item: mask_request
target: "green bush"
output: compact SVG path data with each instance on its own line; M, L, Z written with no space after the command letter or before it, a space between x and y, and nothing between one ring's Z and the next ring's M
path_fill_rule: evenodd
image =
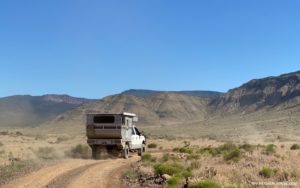
M267 167L263 167L263 168L259 173L259 175L265 178L269 178L273 176L276 172L278 170Z
M201 167L201 163L199 161L195 160L191 162L189 167L191 170L195 169L199 169Z
M54 148L50 147L41 147L35 152L36 154L36 156L40 157L38 158L47 159L52 159L56 157L55 151Z
M79 144L78 145L70 149L72 150L65 152L65 155L72 158L79 158L86 159L90 158L91 152L90 154L90 149L87 145L83 145Z
M238 147L234 144L229 142L230 143L226 143L218 147L218 151L219 149L221 153L227 152L230 151L238 149L236 148Z
M150 153L144 153L141 158L142 161L146 162L147 161L151 162L155 162L156 160L155 156L154 158Z
M224 160L228 161L232 161L236 162L240 160L241 156L241 151L238 149L237 149L224 153L223 157L224 159Z
M270 155L277 153L276 152L276 146L274 144L270 144L266 146L263 152L263 154Z
M177 176L175 176L171 177L168 181L167 179L168 188L181 188L181 182L182 178Z
M242 154L242 151L239 149L241 148L246 151L249 151L252 147L249 145L244 144L239 147L236 145L232 143L226 143L216 148L208 147L202 148L202 149L198 151L198 153L205 154L209 154L213 156L223 155L224 160L229 161L237 161L241 158Z
M183 148L179 148L179 152L182 153L186 153L190 154L194 152L193 151L191 148L187 147L181 147Z
M165 174L172 175L179 174L185 171L184 167L176 163L171 164L165 163L160 163L162 164L158 164L154 165L154 170L156 174Z
M196 183L190 185L189 188L221 188L221 185L216 182L215 182L212 180L204 180L200 181Z
M147 147L150 148L157 148L157 144L155 143L150 143L150 145L149 143Z
M290 149L292 150L296 150L300 149L300 145L296 144L293 144Z
M205 154L209 154L213 156L213 157L218 155L221 154L219 150L217 148L213 148L209 146L210 147L206 147L199 150L198 153Z
M245 144L239 146L239 149L242 149L247 152L253 152L253 151L255 147L254 145L249 144L245 143Z

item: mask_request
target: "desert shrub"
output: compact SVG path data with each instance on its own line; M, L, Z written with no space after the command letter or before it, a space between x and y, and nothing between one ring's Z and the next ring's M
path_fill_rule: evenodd
M189 167L191 170L195 169L199 169L201 167L201 163L199 161L195 160L191 162Z
M67 157L75 158L79 158L86 159L90 158L90 150L88 146L84 145L78 144L69 151L66 151L65 154Z
M259 175L265 178L269 178L273 176L277 171L276 169L273 169L269 167L263 167L263 168L259 173Z
M300 149L300 145L296 144L293 144L290 149L292 150L296 150Z
M25 174L31 171L37 167L38 165L32 161L16 161L12 164L8 165L0 166L0 185L12 179L17 176Z
M157 148L157 144L155 143L150 143L149 145L148 143L148 148Z
M145 161L151 162L155 162L156 160L155 156L154 158L150 153L144 153L141 158L142 161L147 162Z
M180 147L178 151L181 153L186 153L190 154L193 153L193 149L192 149L188 147L182 147L181 149Z
M228 161L232 161L236 162L240 160L241 156L242 155L240 150L238 149L234 149L234 150L224 153L223 157L224 159L224 160Z
M168 188L180 188L181 186L181 182L182 178L178 176L174 176L170 178L167 182Z
M221 188L221 185L216 182L212 180L202 180L198 182L190 185L189 188Z
M239 149L241 149L247 152L253 152L253 151L255 147L256 146L249 144L246 143L241 145L240 144Z
M0 143L0 147L4 145L1 141Z
M133 180L137 179L139 175L135 170L131 169L127 171L123 174L123 178L129 180Z
M262 153L267 155L271 155L276 153L276 146L274 144L270 144L266 146Z
M169 160L170 156L168 153L164 153L162 159L163 162L167 162Z
M47 159L52 159L56 157L55 150L54 148L50 147L39 147L37 151L35 152L36 156L40 157L38 158Z
M165 163L162 163L154 165L154 170L156 174L165 174L172 175L179 174L185 171L184 167L176 163L171 164Z
M237 161L240 159L242 155L242 151L240 150L238 146L232 143L226 143L218 147L214 148L210 147L206 147L199 150L198 153L205 154L209 154L213 156L217 156L222 154L224 159L224 160L229 161ZM241 147L245 149L243 150L248 150L249 148L249 146L244 145Z
M200 159L200 155L199 154L195 154L193 153L187 156L188 161L189 160L193 159L196 160Z
M209 154L213 156L216 156L220 154L220 152L217 148L213 148L209 146L210 147L206 147L201 149L196 153L205 154Z

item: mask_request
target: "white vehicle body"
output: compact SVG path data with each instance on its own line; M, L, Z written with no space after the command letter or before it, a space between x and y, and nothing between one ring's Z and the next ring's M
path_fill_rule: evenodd
M140 156L145 149L146 140L142 133L136 128L135 123L139 120L135 114L125 112L121 114L109 114L91 113L87 114L87 126L86 130L88 140L86 141L92 149L94 158L99 158L96 156L100 153L99 148L105 148L109 151L123 151L125 159L126 157L127 159L129 151L138 151Z

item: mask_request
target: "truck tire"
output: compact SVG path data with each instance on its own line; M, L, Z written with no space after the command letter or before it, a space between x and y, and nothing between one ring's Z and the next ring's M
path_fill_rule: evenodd
M145 151L145 145L143 143L141 147L138 151L138 155L141 156L142 156Z
M128 159L129 155L129 149L128 144L126 144L123 150L124 158L127 159Z
M93 146L92 149L92 158L96 160L100 159L100 155L99 146Z

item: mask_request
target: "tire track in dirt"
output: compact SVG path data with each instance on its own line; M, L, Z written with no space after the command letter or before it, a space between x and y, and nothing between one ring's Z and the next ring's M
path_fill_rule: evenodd
M97 162L98 161L88 160L80 160L75 159L71 160L67 160L54 165L48 166L45 167L17 179L7 183L7 184L3 185L3 187L8 188L45 188L47 184L57 177L67 172L79 167L86 165L92 164Z
M115 159L105 160L105 162L91 167L86 170L79 176L70 181L72 183L67 186L69 188L80 188L84 187L89 188L107 188L116 187L116 188L121 186L121 178L124 171L126 171L131 164L138 161L141 157L134 156L127 159Z
M84 188L98 188L115 187L120 187L122 181L121 177L124 171L126 171L131 164L138 161L141 158L137 156L133 156L128 159L121 159L95 160L77 160L75 159L62 162L51 166L45 167L37 171L31 173L25 176L8 183L3 187L10 188Z
M82 173L89 168L98 164L99 163L94 163L96 164L91 164L76 168L59 176L52 180L51 181L47 186L46 184L46 188L65 188L70 184L72 180L77 178Z

